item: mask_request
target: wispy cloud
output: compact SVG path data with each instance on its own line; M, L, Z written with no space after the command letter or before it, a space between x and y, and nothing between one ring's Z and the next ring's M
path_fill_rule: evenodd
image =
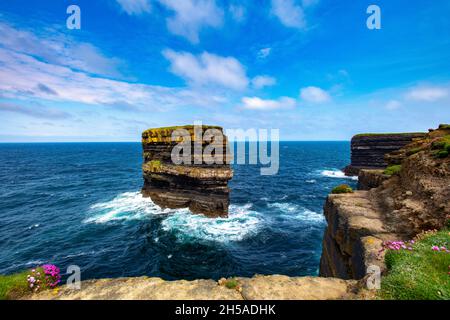
M16 52L38 57L47 63L64 66L77 70L103 76L120 77L121 75L119 68L123 63L120 59L113 57L108 57L101 53L99 49L89 43L77 42L54 29L49 30L43 35L38 36L30 31L24 30L20 30L6 23L0 22L0 42L2 46Z
M306 27L306 20L305 13L301 5L296 4L294 0L272 0L272 13L279 19L281 23L287 27L302 29Z
M268 47L267 48L263 48L258 51L257 57L260 59L264 59L266 58L271 54L272 48Z
M268 76L255 76L257 77L253 78L251 82L253 87L256 89L262 89L262 88L275 85L277 81L276 80L275 78Z
M201 92L184 88L171 88L120 81L91 76L85 73L73 70L67 67L43 62L32 56L0 48L0 92L4 98L24 99L31 98L39 98L52 101L73 102L87 104L113 106L122 105L124 101L134 107L129 111L138 110L145 110L149 108L153 110L165 111L176 107L189 105L200 106L210 106L218 103L219 97L212 95L207 95Z
M331 99L330 95L324 90L318 87L310 86L308 87L302 88L300 91L300 96L304 101L312 103L322 103L330 101Z
M56 109L46 107L40 104L33 103L31 104L29 103L25 106L13 103L4 102L0 102L0 112L16 113L31 117L45 119L68 119L72 117L69 113Z
M187 52L176 52L172 50L163 50L163 56L171 62L170 71L183 78L192 85L197 86L208 85L212 84L232 89L241 90L246 88L249 82L243 65L236 59L232 57L223 57L206 52L196 56Z
M232 17L235 21L240 22L244 21L246 16L246 10L244 6L235 4L231 4L230 6L229 4L228 10Z
M151 10L150 0L116 0L117 2L126 13L130 15L137 15L150 12Z
M402 103L400 101L396 100L390 100L385 104L385 108L389 110L395 110L401 107L402 105Z
M268 99L262 99L258 97L243 97L242 100L242 108L250 110L256 110L263 111L281 109L291 109L296 107L297 103L295 99L288 97L282 97L276 100Z
M171 33L187 38L191 43L199 43L199 34L202 28L207 27L216 28L222 26L224 13L222 8L218 7L215 0L158 0L161 4L174 13L171 17L167 18L167 27Z
M434 102L442 99L448 96L449 94L449 90L448 88L438 87L415 87L410 90L406 95L407 99L418 101Z

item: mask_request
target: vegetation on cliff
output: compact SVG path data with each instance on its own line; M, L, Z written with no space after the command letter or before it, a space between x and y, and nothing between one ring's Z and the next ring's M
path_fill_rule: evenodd
M438 232L437 231L420 234L413 243L406 248L392 249L388 250L385 256L385 260L388 270L388 274L382 278L380 297L384 299L407 300L450 300L450 229L447 228Z
M387 175L391 175L398 174L401 170L402 165L391 165L386 168L383 173Z
M22 297L30 293L35 293L50 289L54 289L60 282L61 277L59 268L51 264L46 264L32 269L9 275L0 275L0 300L17 299Z
M352 193L353 193L353 189L348 185L344 184L337 186L334 188L333 188L331 193L334 194Z
M27 280L27 275L31 272L27 270L22 272L9 275L0 275L0 300L4 300L13 299L24 295L29 292Z

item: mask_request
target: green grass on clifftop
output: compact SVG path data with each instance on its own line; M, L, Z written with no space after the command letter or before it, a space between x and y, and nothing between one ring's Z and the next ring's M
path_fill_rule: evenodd
M400 165L391 165L386 168L383 173L387 175L391 175L398 174L401 170L402 166Z
M414 244L412 251L404 250L394 251L390 250L386 253L385 260L388 270L388 274L382 278L380 297L384 299L405 300L450 300L450 253L443 251L435 251L431 248L434 246L450 248L450 240L449 229L432 234L428 235Z
M13 299L24 295L29 292L28 284L27 280L27 276L29 273L29 271L25 271L23 272L10 275L0 275L0 300L4 300Z
M334 194L352 193L353 193L353 189L348 185L344 184L337 186L334 188L333 188L331 193Z

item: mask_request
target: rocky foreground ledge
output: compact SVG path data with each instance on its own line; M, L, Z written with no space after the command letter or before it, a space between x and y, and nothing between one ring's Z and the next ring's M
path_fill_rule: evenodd
M350 299L356 298L356 281L348 281L332 278L306 277L291 277L279 275L271 275L269 276L255 276L251 278L235 278L239 286L230 289L214 280L198 280L188 281L184 280L166 281L159 278L144 277L91 280L83 281L81 290L75 290L62 286L57 290L40 292L31 296L24 297L24 299L43 300L327 300Z

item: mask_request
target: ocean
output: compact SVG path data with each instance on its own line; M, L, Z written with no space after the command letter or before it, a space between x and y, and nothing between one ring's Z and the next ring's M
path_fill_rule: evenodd
M82 279L139 276L157 276L168 280L179 279L218 278L232 276L252 276L256 274L282 274L292 276L318 275L323 233L326 224L322 208L327 195L335 185L345 183L355 186L356 181L344 176L340 169L350 163L350 142L280 142L280 170L276 176L261 176L257 165L233 165L234 177L230 182L231 202L229 218L210 219L200 215L191 215L187 209L162 209L139 194L143 181L141 170L142 152L141 143L82 143L0 144L0 274L7 274L47 263L57 264L64 273L68 265L79 265Z

